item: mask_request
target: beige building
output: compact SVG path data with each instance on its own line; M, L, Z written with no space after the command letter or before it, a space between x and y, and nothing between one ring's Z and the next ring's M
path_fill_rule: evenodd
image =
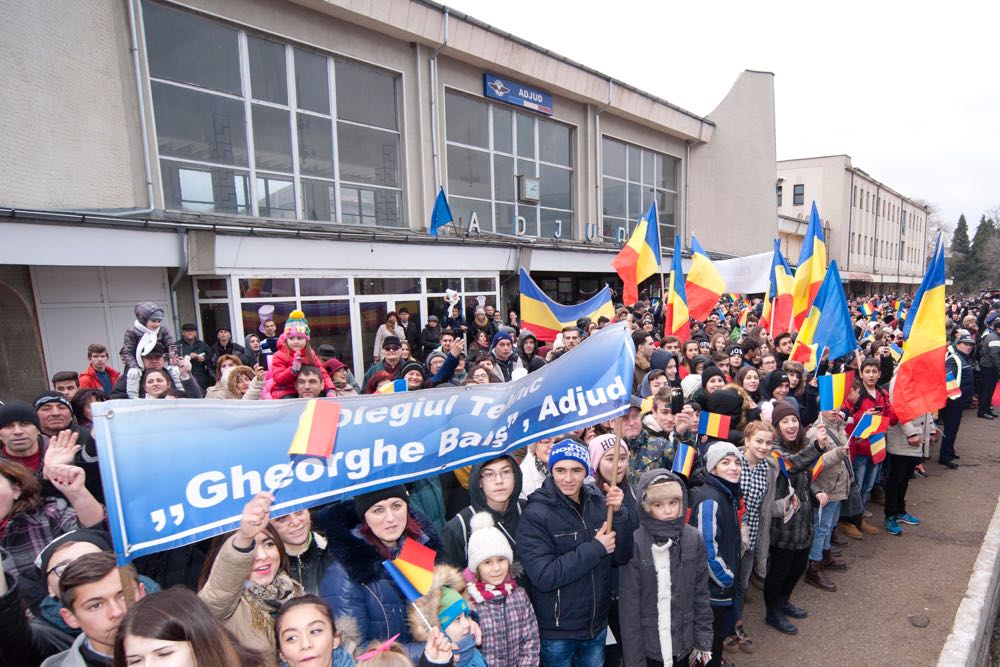
M167 305L174 325L194 321L210 343L218 326L229 326L237 340L258 327L258 307L273 304L279 324L291 309L302 308L312 324L314 345L332 342L355 370L370 364L375 329L388 311L406 307L421 323L443 310L445 290L457 290L470 305L481 297L501 310L516 304L518 266L527 267L553 298L572 303L616 281L609 262L651 201L657 202L663 253L669 255L675 233L688 245L693 232L709 251L723 257L767 252L773 235L775 162L773 74L744 71L715 111L703 117L438 4L426 1L272 0L94 0L90 2L41 3L0 0L7 30L0 46L4 110L0 121L0 310L4 320L36 325L36 345L17 361L0 357L0 396L33 394L53 371L84 368L86 343L99 341L116 351L136 300L151 299ZM426 231L439 186L445 188L456 223L435 240Z
M926 265L927 223L928 209L852 165L850 155L836 155L777 162L777 197L779 234L783 253L791 264L797 262L813 201L815 202L823 224L830 259L838 262L842 275L854 293L896 292L913 294L923 277Z

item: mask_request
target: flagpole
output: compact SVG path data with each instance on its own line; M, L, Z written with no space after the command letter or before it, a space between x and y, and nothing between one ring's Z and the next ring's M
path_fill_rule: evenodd
M619 472L619 457L621 449L623 424L623 415L616 418L614 427L615 443L613 454L614 468L614 473L611 482L611 489L617 488L618 484L617 480ZM611 530L612 522L614 510L608 505L606 522L609 533Z

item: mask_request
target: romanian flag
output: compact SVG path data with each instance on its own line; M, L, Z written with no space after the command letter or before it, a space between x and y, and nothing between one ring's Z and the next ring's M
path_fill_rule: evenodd
M428 547L413 539L408 538L404 540L403 546L395 559L383 561L383 565L406 598L412 603L430 591L433 577L436 552Z
M853 382L853 371L844 373L818 376L819 402L820 410L825 411L839 410L843 404L849 392Z
M638 301L638 284L653 275L660 272L660 262L661 256L658 219L655 202L653 202L644 216L640 219L629 240L612 262L612 265L624 283L623 298L625 305L631 306Z
M947 384L945 366L947 342L945 328L945 276L944 245L939 233L934 254L925 276L909 310L904 329L904 355L897 369L892 398L893 407L900 421L905 422L943 407L947 399Z
M691 243L692 256L690 269L686 279L685 289L687 297L689 316L695 320L700 321L706 320L718 302L720 297L726 291L726 283L696 238L692 234Z
M769 289L765 296L760 324L774 337L788 332L792 321L794 280L792 271L780 251L780 241L775 240L770 277Z
M685 476L685 478L690 478L693 467L696 452L694 447L684 443L680 443L676 448L671 469L674 472Z
M775 462L775 463L779 470L786 479L786 481L790 481L790 479L787 464L784 459L778 451L772 449L771 455Z
M861 303L860 310L863 316L870 319L875 312L874 308L869 302Z
M750 313L750 309L749 305L744 304L738 316L737 322L740 327L744 329L747 327L748 319Z
M683 342L690 338L690 323L682 264L681 245L680 236L676 236L671 272L667 289L667 304L664 314L665 320L664 335L672 335L677 337Z
M714 438L727 439L730 434L730 428L731 418L726 415L702 411L699 417L698 433L706 435Z
M821 288L817 293L809 311L809 316L803 321L789 358L803 363L808 371L814 370L824 349L828 350L831 360L849 353L857 348L851 316L837 266L834 261L824 276Z
M405 392L408 390L407 381L401 378L385 384L378 388L375 393L384 394L389 394Z
M288 452L289 456L297 455L312 456L326 458L331 455L335 444L341 409L341 405L335 402L312 399L305 406Z
M885 440L886 436L884 432L880 432L872 435L869 439L869 446L873 462L877 464L882 462L886 455L886 447Z
M890 353L895 363L899 363L902 357L903 349L894 343L890 343L889 346Z
M821 456L816 462L812 468L812 480L815 481L819 477L822 472L824 468L823 460Z
M610 288L606 286L594 296L580 304L570 306L559 304L549 299L531 278L523 266L520 270L520 305L522 329L527 329L541 341L552 342L565 326L574 326L580 318L587 317L596 322L599 317L604 316L613 321L615 314L611 298Z
M813 202L809 221L795 274L793 294L794 310L794 328L799 329L807 316L811 305L817 294L826 274L827 262L827 252L821 222L815 202Z
M959 380L949 371L946 375L946 392L947 398L953 400L959 398L961 395L961 389Z
M906 316L905 307L901 301L895 301L895 317L897 321L897 324L904 321Z
M851 435L852 439L861 440L871 438L874 434L884 432L883 426L887 426L887 424L881 415L865 413L859 419L855 425Z

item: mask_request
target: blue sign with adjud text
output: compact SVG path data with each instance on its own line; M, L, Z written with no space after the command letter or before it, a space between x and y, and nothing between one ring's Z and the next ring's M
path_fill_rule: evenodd
M484 73L484 95L489 98L495 99L551 116L553 112L551 94L493 74Z

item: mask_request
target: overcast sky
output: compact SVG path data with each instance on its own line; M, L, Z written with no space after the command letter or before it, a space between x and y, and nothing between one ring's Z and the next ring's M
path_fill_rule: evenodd
M744 68L774 72L778 159L847 153L855 165L908 197L924 199L937 206L944 220L953 224L963 211L972 226L984 212L1000 205L1000 56L996 34L1000 13L995 3L849 2L826 3L674 2L649 0L583 1L547 0L453 0L445 4L485 22L704 116L714 110Z

